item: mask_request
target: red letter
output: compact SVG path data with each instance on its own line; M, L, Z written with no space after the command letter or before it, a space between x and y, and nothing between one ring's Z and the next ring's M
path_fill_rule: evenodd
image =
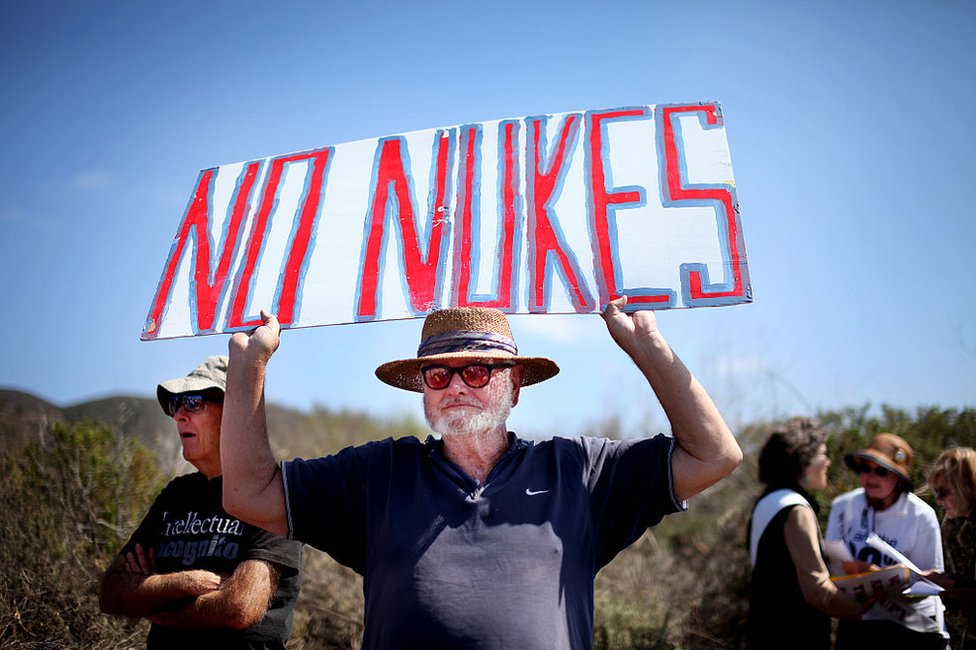
M649 116L644 108L637 108L587 113L588 145L587 164L590 177L589 190L589 211L591 240L594 256L594 270L599 292L600 304L604 305L624 293L628 296L628 311L645 308L648 304L670 306L673 302L674 292L667 289L635 288L618 290L617 257L617 232L615 216L616 206L640 207L646 204L645 192L643 187L607 188L608 172L604 146L605 130L603 125L604 121L634 118L645 119Z
M455 235L454 270L455 275L454 302L457 306L477 306L511 310L514 302L512 292L517 210L516 201L520 199L517 193L518 172L515 139L518 128L518 122L504 121L499 124L499 239L495 256L497 268L494 297L471 295L470 288L473 265L476 274L480 267L480 236L477 242L473 241L472 231L477 230L480 219L481 161L480 149L482 136L479 125L467 127L462 131L460 165L458 176L460 214L459 227Z
M364 242L358 291L357 320L372 320L378 317L377 303L383 253L385 249L387 209L393 199L396 205L396 219L401 245L403 271L409 293L409 305L418 315L434 308L443 275L441 253L448 232L444 226L444 215L449 209L447 181L454 138L454 131L437 131L434 135L431 189L428 199L428 239L426 256L421 254L419 236L416 226L414 199L409 166L409 159L404 140L400 137L385 138L379 141L376 154L369 212L366 216Z
M244 166L231 202L233 206L224 225L224 232L219 246L220 256L215 272L211 274L210 196L215 170L210 168L201 173L192 201L180 226L155 295L142 338L146 340L155 338L158 333L164 309L169 298L177 266L181 260L186 242L192 231L195 243L190 292L191 324L196 335L213 332L215 312L223 297L230 264L237 248L241 229L260 163L252 162ZM194 324L193 311L196 316Z
M299 219L290 237L289 253L281 268L276 292L271 311L276 314L283 328L293 323L296 312L296 304L300 304L301 285L313 240L313 232L319 211L332 147L273 159L265 186L261 206L251 229L245 260L235 283L231 311L228 315L227 330L242 329L259 325L262 321L255 316L245 322L243 314L248 302L252 288L255 270L261 255L272 212L275 208L278 200L277 196L283 170L287 164L308 160L312 162L306 176L306 186L299 208Z
M530 280L529 312L544 312L548 310L550 280L547 276L550 254L555 255L558 263L556 270L570 289L570 299L577 312L586 313L594 310L593 300L585 286L575 257L565 245L561 231L549 204L558 196L568 166L563 166L567 158L571 158L579 128L580 115L572 114L565 116L559 129L558 142L552 155L546 172L545 118L526 118L532 142L527 148L527 167L533 171L527 178L528 208L528 261Z
M731 187L727 184L683 188L678 140L675 135L676 113L699 113L699 120L704 115L703 129L720 125L721 116L715 104L663 106L659 109L659 128L664 135L658 141L663 148L662 183L668 190L663 204L667 207L680 207L679 202L685 202L694 205L710 205L715 207L718 217L719 235L722 239L724 264L727 277L731 275L731 282L708 284L708 268L703 263L686 263L681 265L682 291L686 305L693 306L736 304L751 299L751 288L749 283L747 267L739 252L744 250L744 243L738 216L738 206Z

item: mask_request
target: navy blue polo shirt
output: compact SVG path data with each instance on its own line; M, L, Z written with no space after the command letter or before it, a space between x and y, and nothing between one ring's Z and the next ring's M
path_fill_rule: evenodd
M290 536L322 550L364 576L365 611L363 648L547 648L583 649L592 647L593 581L598 570L664 516L685 508L673 496L670 459L674 440L661 434L651 439L556 438L535 444L510 434L510 446L481 486L443 456L442 442L431 437L423 442L415 438L389 439L345 449L335 455L312 460L295 460L282 464Z

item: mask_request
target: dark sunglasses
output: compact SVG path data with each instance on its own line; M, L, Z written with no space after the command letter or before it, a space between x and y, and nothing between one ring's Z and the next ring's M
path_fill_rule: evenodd
M451 382L455 374L459 374L463 382L470 388L480 388L485 386L489 383L492 371L499 368L508 368L513 367L515 363L507 363L489 364L478 363L457 367L453 367L442 365L425 366L420 369L425 384L431 389L440 390L447 388Z
M866 473L869 473L881 478L887 477L892 471L880 466L876 466L871 468L865 465L860 465L855 469L858 475Z
M932 491L936 499L941 499L947 497L951 492L946 488L932 488Z
M197 413L205 411L208 399L202 394L196 393L182 393L170 395L167 405L166 412L170 417L174 417L181 406L187 413Z

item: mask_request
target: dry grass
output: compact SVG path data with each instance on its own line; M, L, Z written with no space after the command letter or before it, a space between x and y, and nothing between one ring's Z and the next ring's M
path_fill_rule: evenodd
M131 527L134 512L141 512L159 485L151 456L143 448L119 442L109 431L89 425L54 426L44 438L0 458L0 512L4 512L4 525L0 527L0 566L5 567L0 577L0 648L127 648L143 644L146 628L123 624L101 615L97 603L99 577L118 546L121 530Z
M143 647L147 626L101 615L97 606L98 581L103 570L144 513L162 484L153 456L137 443L90 424L55 425L17 440L34 440L0 449L0 511L4 516L0 541L0 648L104 648L110 650ZM748 612L749 563L745 546L745 528L751 506L761 487L755 480L755 454L769 427L757 426L737 434L746 452L746 462L731 476L693 500L689 513L670 516L620 555L598 575L595 586L596 605L594 647L598 650L648 649L727 650L742 648ZM320 648L359 649L362 630L362 580L318 551L308 550L305 577L289 645L293 650ZM919 476L938 451L951 444L976 445L976 410L958 411L926 409L909 418L902 412L886 411L880 421L865 417L863 410L848 410L826 416L832 435L829 443L836 460L831 470L833 489L821 496L824 503L850 483L839 456L862 445L879 429L893 430L907 437L916 449ZM306 426L339 447L362 425L361 417L327 414L318 420L290 422L299 428ZM307 438L290 443L297 448L315 442Z

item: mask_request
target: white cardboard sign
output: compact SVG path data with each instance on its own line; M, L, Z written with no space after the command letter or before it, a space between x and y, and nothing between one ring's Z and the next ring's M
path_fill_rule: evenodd
M729 305L753 300L722 110L716 102L641 106L543 115L452 126L354 142L205 169L200 174L169 251L141 337L146 340L239 331L258 325L261 308L277 314L283 327L290 328L418 317L445 306L492 306L508 313L584 313L600 311L610 299L627 294L629 310Z

